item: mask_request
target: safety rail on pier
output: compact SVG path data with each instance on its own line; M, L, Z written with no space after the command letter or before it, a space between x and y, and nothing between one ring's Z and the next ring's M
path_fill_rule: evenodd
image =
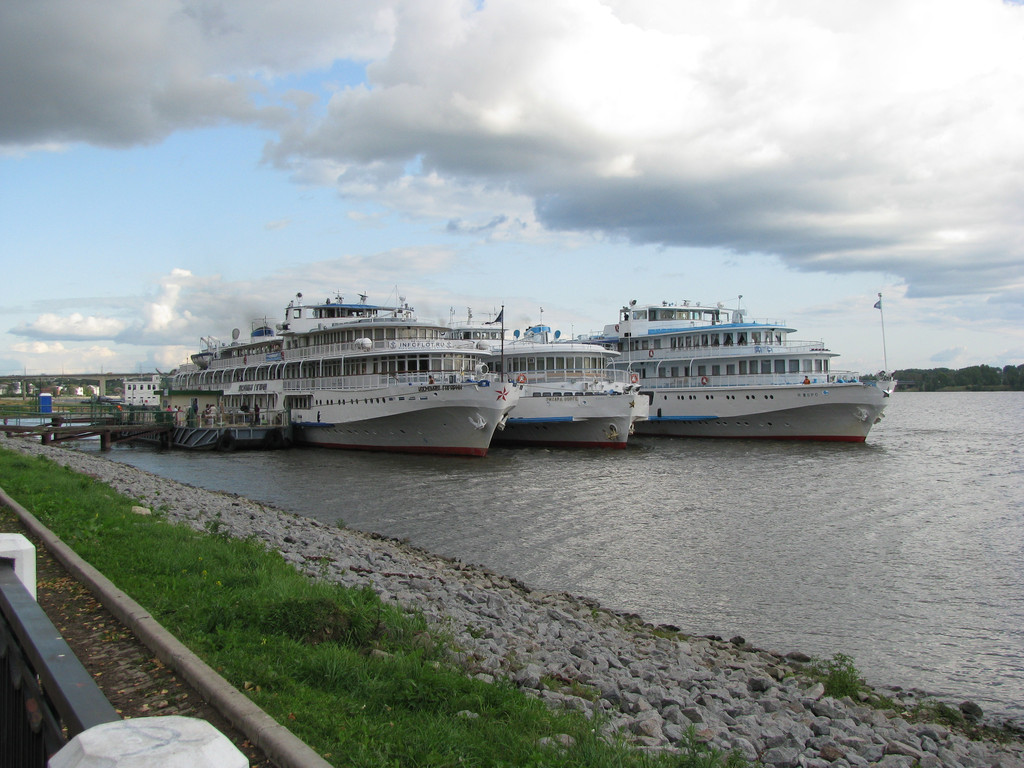
M0 768L45 768L50 757L61 749L68 740L94 726L117 721L121 719L14 571L13 560L0 556L0 699L2 703L0 722Z

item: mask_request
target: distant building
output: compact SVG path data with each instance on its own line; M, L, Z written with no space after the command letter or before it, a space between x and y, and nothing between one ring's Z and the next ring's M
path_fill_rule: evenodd
M162 393L160 385L162 378L160 374L154 374L150 376L122 380L124 401L128 406L159 406Z

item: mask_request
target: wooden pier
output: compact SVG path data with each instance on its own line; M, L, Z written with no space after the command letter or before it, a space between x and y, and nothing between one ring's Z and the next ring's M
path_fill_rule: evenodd
M6 419L2 429L8 437L16 436L39 437L43 445L78 439L99 438L101 450L106 451L115 443L146 437L153 437L158 439L161 434L169 433L171 429L169 425L146 424L94 423L87 419L71 419L66 421L59 417L55 417L48 423L30 425L22 424L12 424Z
M176 423L174 413L150 409L110 407L49 412L29 411L23 408L0 406L1 430L8 436L38 437L43 445L78 439L99 438L101 451L108 451L113 444L126 441L144 441L166 448L175 447L194 450L280 449L292 444L289 424L254 424L243 420L203 424L195 417L184 425Z

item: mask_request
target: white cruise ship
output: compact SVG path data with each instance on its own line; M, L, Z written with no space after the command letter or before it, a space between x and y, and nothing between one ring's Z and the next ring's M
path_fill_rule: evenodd
M489 368L522 385L523 393L502 430L495 435L495 442L506 444L576 447L624 448L636 422L647 417L648 398L639 395L639 386L629 381L628 373L612 369L608 364L620 354L592 344L562 340L559 333L542 324L532 326L508 339L497 321L473 324L471 314L466 324L452 324L451 338L490 345Z
M639 434L698 437L761 438L864 442L872 426L881 418L893 386L891 381L862 381L859 374L832 369L831 360L837 356L820 341L801 341L790 338L795 330L778 321L748 320L741 309L728 309L721 305L703 306L688 302L639 305L634 301L620 310L618 321L591 340L622 354L612 365L628 373L650 399L649 418L635 425Z
M281 375L285 394L284 407L290 412L295 442L341 448L480 456L486 455L493 436L519 400L522 387L489 372L486 363L491 351L488 344L450 338L446 326L418 320L403 298L396 307L367 304L365 295L356 303L347 303L340 297L318 303L305 303L300 293L285 309L285 321L276 327L283 342Z

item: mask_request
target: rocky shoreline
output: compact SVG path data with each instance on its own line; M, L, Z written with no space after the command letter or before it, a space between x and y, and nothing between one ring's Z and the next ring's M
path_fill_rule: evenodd
M382 598L412 607L453 635L464 666L480 679L510 678L524 691L555 706L602 714L612 729L647 749L672 749L692 724L701 740L723 751L737 750L747 759L780 768L846 768L878 764L895 768L980 767L1024 768L1024 744L1017 738L1004 743L971 740L939 724L910 723L892 711L824 696L823 686L795 674L805 657L768 652L734 641L682 636L673 628L646 625L639 617L611 612L582 597L533 591L511 579L389 539L327 525L237 496L198 489L93 454L0 437L0 445L27 453L43 455L78 472L89 474L164 514L166 518L198 529L263 540L303 572L350 586L371 586ZM881 691L909 708L918 701L913 692Z

